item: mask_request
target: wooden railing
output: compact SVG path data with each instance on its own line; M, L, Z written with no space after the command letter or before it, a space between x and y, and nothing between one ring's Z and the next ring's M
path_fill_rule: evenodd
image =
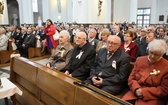
M75 81L80 81L72 77L67 76L59 71L55 71L44 66L40 64L32 62L32 61L25 58L20 57L18 58L12 58L11 63L11 69L10 80L15 84L23 91L23 95L21 96L17 95L17 94L12 97L12 98L14 105L65 105L122 105L122 104L118 102L124 102L124 105L130 104L124 101L119 98L105 92L97 88L90 85L89 84L89 88L93 89L100 92L113 98L113 99L108 98L93 91L87 88L79 86L74 84Z

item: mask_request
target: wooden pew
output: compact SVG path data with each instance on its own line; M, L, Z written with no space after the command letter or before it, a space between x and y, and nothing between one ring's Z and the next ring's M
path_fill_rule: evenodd
M7 63L10 59L10 54L13 53L12 44L11 46L11 41L8 41L8 47L6 51L0 51L0 64L2 64Z
M55 71L37 63L32 62L32 61L25 58L19 57L17 58L12 58L11 63L11 69L10 80L14 83L23 91L23 95L21 96L17 95L17 94L12 97L12 102L13 100L14 105L87 105L85 104L92 105L122 105L117 102L113 100L107 98L88 89L87 88L78 86L74 84L74 81L78 81L77 79L67 76L59 71ZM88 86L110 96L125 103L127 104L125 105L129 105L130 104L126 102L95 87L91 86Z
M28 58L39 57L41 56L41 48L38 48L37 45L37 39L36 37L35 47L30 47L28 50Z

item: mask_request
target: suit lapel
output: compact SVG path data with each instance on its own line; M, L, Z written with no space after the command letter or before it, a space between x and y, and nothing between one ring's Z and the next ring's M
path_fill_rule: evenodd
M115 61L117 62L117 59L120 57L121 53L121 49L119 48L112 56L108 61L107 60L105 66L107 66L111 65L112 62Z

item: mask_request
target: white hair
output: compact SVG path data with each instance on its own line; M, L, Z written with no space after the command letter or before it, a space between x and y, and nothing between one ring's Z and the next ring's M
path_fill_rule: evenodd
M4 35L6 32L6 30L2 27L1 26L0 30Z
M165 54L166 52L168 48L168 47L165 41L160 39L155 39L148 44L149 50L150 51L160 51L163 56L164 52Z
M70 39L70 35L68 31L64 30L63 29L60 33L60 35L63 34L64 35L69 39Z

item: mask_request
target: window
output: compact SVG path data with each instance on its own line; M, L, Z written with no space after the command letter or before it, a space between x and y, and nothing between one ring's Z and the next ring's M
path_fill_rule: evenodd
M150 22L150 17L151 9L147 8L140 8L139 10L138 8L137 15L137 23L138 27L140 27L149 26Z

